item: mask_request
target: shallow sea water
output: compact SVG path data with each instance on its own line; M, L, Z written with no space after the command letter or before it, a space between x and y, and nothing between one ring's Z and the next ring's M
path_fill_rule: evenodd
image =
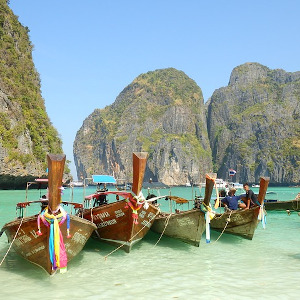
M211 244L206 244L204 235L199 247L194 247L173 239L165 237L155 246L160 236L150 231L142 241L135 245L129 254L119 250L109 255L114 250L112 246L90 239L81 253L69 263L67 273L50 276L43 270L21 258L12 249L0 267L1 299L147 299L298 299L300 288L298 281L300 274L300 218L296 211L289 215L285 212L268 212L266 230L259 224L252 241L225 234L216 242L221 233L211 231ZM25 200L25 191L0 191L0 227L15 218L15 203ZM281 200L294 199L300 188L276 188L268 188L278 194ZM172 188L172 194L188 198L192 195L192 188ZM0 261L8 250L7 238L4 233L0 239ZM83 194L81 188L74 188L74 200L82 202ZM29 200L37 200L39 192L31 190L29 194ZM65 201L70 200L71 191L66 190L63 197ZM89 189L86 194L91 193L95 190Z

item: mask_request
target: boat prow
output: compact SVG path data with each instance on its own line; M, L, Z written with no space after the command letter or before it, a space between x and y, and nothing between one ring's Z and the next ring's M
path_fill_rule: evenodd
M76 216L69 215L61 206L61 189L63 172L65 160L65 155L55 155L47 154L49 172L48 176L49 182L49 201L46 201L48 205L38 214L28 217L23 217L23 209L32 203L44 203L45 200L19 203L17 205L21 212L19 218L4 225L1 231L6 233L8 240L17 253L32 263L44 269L47 273L52 274L58 270L65 271L69 261L79 253L96 227L93 223ZM76 203L71 204L76 205Z
M243 209L227 211L222 214L216 214L214 218L210 221L211 227L213 230L227 233L240 236L247 239L252 239L256 228L258 223L258 217L261 209L263 209L262 205L265 197L268 185L270 179L267 177L262 177L260 181L260 188L258 196L258 200L261 206L258 205L248 209Z
M247 239L252 239L256 228L258 223L257 218L259 213L260 207L256 206L247 210L238 210L234 211L226 212L222 214L217 214L211 221L211 228L216 231L221 232L225 229L225 233L227 233L235 235L240 236Z
M57 269L53 268L49 255L49 234L50 236L49 228L42 224L40 229L43 234L39 235L37 232L37 225L38 215L27 217L22 219L18 219L10 222L4 225L2 231L6 233L9 243L13 243L13 247L18 254L30 262L44 269L47 273L51 275L55 273ZM69 235L67 232L67 223L62 224L60 228L65 247L68 263L80 252L96 227L93 223L76 216L70 215L70 222Z
M97 228L93 236L102 241L113 245L119 247L127 252L130 252L133 245L143 238L149 230L158 212L158 208L146 202L140 196L148 154L145 152L137 152L133 154L133 176L132 191L110 191L97 193L98 196L103 196L111 194L116 195L116 201L108 204L103 202L103 205L97 205L92 208L86 208L83 212L83 217L95 223ZM96 194L88 196L85 199L92 201ZM119 199L120 196L125 199Z
M198 208L193 208L195 209L184 211L177 211L170 213L161 213L156 217L154 222L151 228L151 230L157 233L162 234L169 237L177 239L194 246L199 246L202 235L205 229L205 216L203 212ZM212 176L206 175L205 194L204 202L207 207L209 204L216 176L216 174L209 174ZM174 201L180 203L188 202L188 200L179 197L173 196L168 196L169 201Z

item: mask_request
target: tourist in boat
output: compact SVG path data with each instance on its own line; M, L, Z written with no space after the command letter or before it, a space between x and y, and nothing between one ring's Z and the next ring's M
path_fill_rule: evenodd
M146 200L152 199L153 198L154 198L158 197L154 194L150 193L150 189L148 189L148 194L146 198ZM153 202L152 200L152 204L156 206L158 205L158 204L157 200L154 200Z
M260 205L258 201L257 197L254 193L250 188L248 183L244 183L243 186L243 188L246 192L245 199L246 197L246 209L250 209L248 208L255 206Z
M97 186L97 192L98 193L94 198L94 200L93 207L100 206L108 203L107 195L99 193L104 192L108 191L108 190L105 183L103 184L103 188L101 188L102 183L98 183Z
M224 197L221 201L225 206L226 207L231 210L236 210L240 208L246 208L246 204L241 201L240 201L242 196L237 196L235 195L236 189L232 188L231 188L228 193L228 196Z
M98 183L97 186L97 192L104 192L108 191L107 186L106 188L106 183L103 184L103 188L101 188L102 184L103 183Z
M227 193L225 189L221 189L220 191L219 189L218 195L219 193L219 198L221 198L221 199L227 196ZM221 206L224 207L224 203L221 202ZM215 199L214 201L216 204L217 199Z
M219 192L219 197L226 197L226 190L225 189L221 189Z

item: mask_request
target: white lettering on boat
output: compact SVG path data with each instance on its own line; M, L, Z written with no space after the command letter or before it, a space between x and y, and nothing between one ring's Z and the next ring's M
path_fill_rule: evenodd
M123 209L118 209L120 210L115 211L116 217L117 218L124 216L126 214L121 210Z
M38 238L39 236L36 232L35 230L31 230L30 233L34 238Z
M74 257L77 253L77 252L73 250L72 245L68 242L66 242L65 245L66 252L70 255Z
M188 217L184 217L186 218L177 219L177 221L179 225L180 226L193 225L195 224L193 220L192 220Z
M144 211L143 209L139 214L140 219L141 218L144 218L146 213L145 209Z
M87 240L86 236L78 232L74 232L76 233L72 236L72 241L76 243L79 243L83 245L85 244Z
M151 222L144 220L141 222L142 225L147 227L150 228L151 226Z
M246 222L250 222L252 220L250 219L248 220L244 219L246 218L238 214L232 214L231 219L232 222L244 222L242 221ZM250 217L252 218L252 216Z
M15 239L15 241L14 241L17 246L20 246L29 242L32 240L30 237L25 234L26 235L23 235Z
M26 253L26 257L28 257L41 251L45 249L45 246L43 245L40 246L31 250L30 252Z
M99 213L95 215L93 215L93 219L96 220L100 219L102 220L103 218L110 217L110 215L106 210L105 212Z
M26 232L22 229L21 228L18 234L18 236L25 235L26 235Z
M98 228L102 228L108 226L113 225L117 223L116 219L114 219L106 221L96 224Z
M147 217L151 220L155 218L155 214L151 212L149 213L148 213Z
M71 255L71 256L75 256L76 254L76 252L72 250L72 247L67 247L67 246L66 244L66 249L67 253Z

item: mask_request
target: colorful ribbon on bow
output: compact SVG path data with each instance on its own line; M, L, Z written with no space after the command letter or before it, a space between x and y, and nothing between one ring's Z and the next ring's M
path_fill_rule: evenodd
M263 203L261 206L260 204L260 212L259 210L258 220L261 221L263 229L267 228L266 227L266 214Z
M144 204L140 204L129 201L131 200L125 199L126 203L125 209L126 208L128 208L128 205L132 210L132 214L133 222L134 224L138 224L138 211L143 205Z
M211 220L215 217L215 213L210 206L208 206L204 203L202 203L200 207L201 211L205 213L205 217L206 231L206 243L210 243L210 220Z
M70 217L67 213L61 206L56 210L61 212L56 215L48 212L48 205L39 215L37 220L38 230L37 234L42 235L40 224L41 219L45 226L50 227L49 244L49 252L50 260L52 264L52 268L55 270L58 268L65 268L67 265L67 256L64 243L62 234L60 229L60 225L62 225L67 219L67 238L70 238Z

